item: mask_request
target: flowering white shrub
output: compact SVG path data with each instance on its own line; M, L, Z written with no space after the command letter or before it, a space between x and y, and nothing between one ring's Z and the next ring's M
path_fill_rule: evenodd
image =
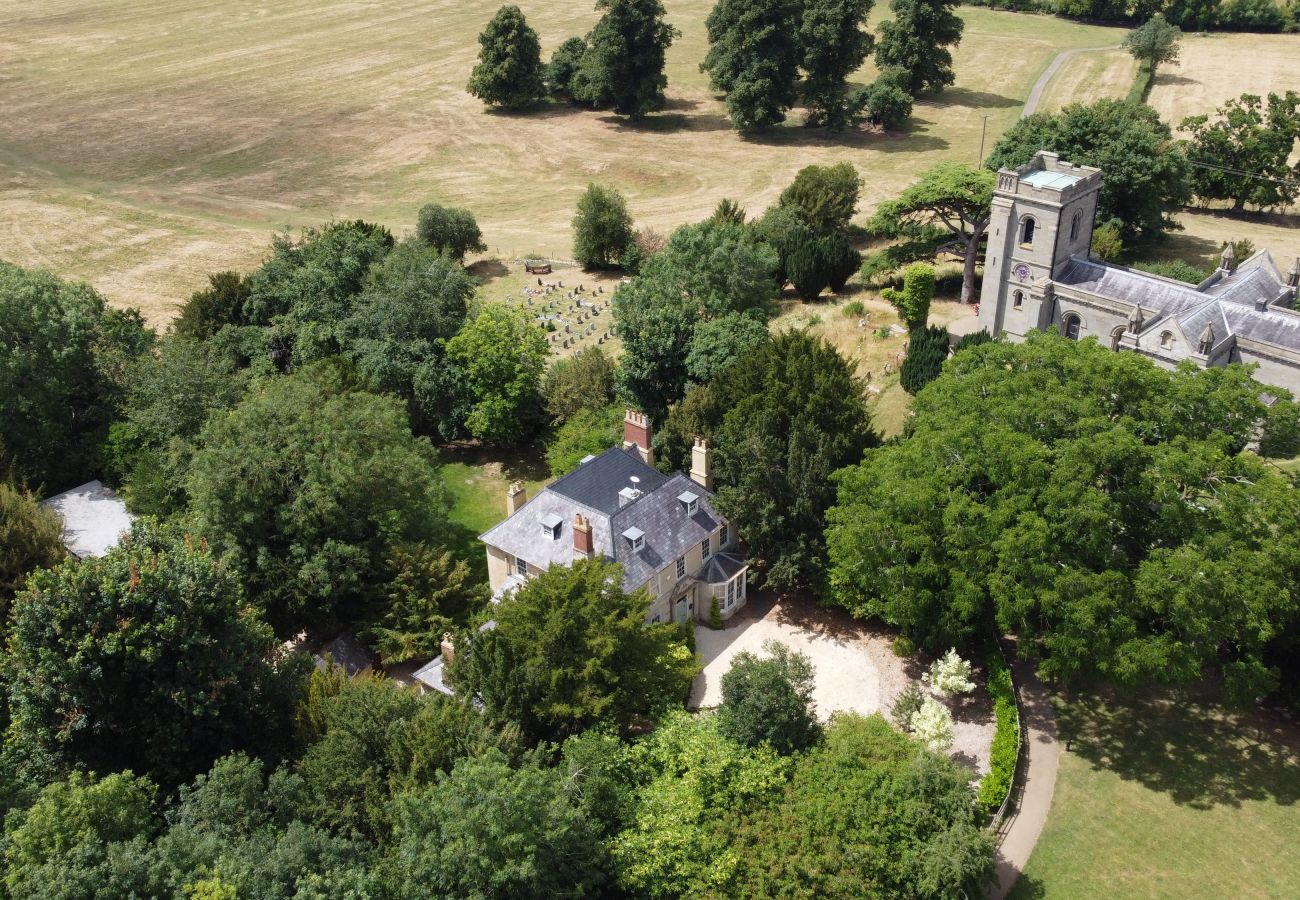
M971 671L971 663L961 658L954 648L935 662L930 669L928 681L936 692L942 697L947 698L973 691L976 684L970 679Z
M909 727L916 736L927 744L931 750L938 752L946 751L952 745L952 717L950 711L942 704L932 697L926 697L921 706L912 716Z

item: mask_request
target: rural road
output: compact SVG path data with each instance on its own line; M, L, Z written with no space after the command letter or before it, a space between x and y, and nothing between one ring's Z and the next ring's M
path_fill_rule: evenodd
M1019 789L1014 808L999 831L1003 836L998 849L996 867L997 883L988 893L989 900L1003 900L1012 889L1028 861L1044 826L1052 803L1059 764L1059 748L1056 732L1056 723L1048 691L1034 673L1032 664L1016 659L1012 664L1025 728L1023 750L1027 757L1023 784Z
M1067 59L1077 54L1117 49L1119 45L1106 46L1089 48L1079 48L1063 51L1057 54L1035 83L1026 101L1022 114L1022 118L1033 114L1037 109L1044 91L1049 83Z

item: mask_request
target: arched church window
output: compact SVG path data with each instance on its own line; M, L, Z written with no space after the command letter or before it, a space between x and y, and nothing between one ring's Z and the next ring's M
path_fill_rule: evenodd
M1081 223L1082 211L1076 211L1072 217L1070 233L1070 237L1071 241L1077 240Z
M1024 297L1023 291L1017 290L1013 292L1013 308L1018 309L1022 308Z
M1166 331L1161 334L1160 341L1160 347L1165 350L1171 350L1173 347L1173 333Z
M1120 344L1122 336L1125 330L1124 326L1121 326L1114 329L1111 334L1111 349L1117 352L1120 348Z
M1020 243L1023 245L1032 245L1036 229L1036 221L1031 217L1025 217L1022 221L1021 228Z
M1067 314L1062 321L1064 336L1071 340L1078 340L1079 338L1082 325L1081 319L1078 315L1072 314Z

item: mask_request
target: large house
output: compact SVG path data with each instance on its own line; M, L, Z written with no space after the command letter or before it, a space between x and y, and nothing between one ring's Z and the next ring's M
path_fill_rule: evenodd
M738 551L737 530L718 514L712 504L710 450L703 440L694 444L690 477L679 472L667 476L653 467L650 423L644 414L629 410L625 418L623 445L585 459L574 471L554 481L529 500L521 483L511 484L506 500L507 518L480 537L486 546L489 580L496 599L553 566L593 557L615 561L623 566L623 588L630 592L643 588L652 598L645 617L651 622L707 621L715 597L722 617L726 620L745 604L747 565Z
M1054 328L1073 340L1093 336L1110 348L1140 353L1168 368L1188 359L1203 367L1239 362L1257 365L1256 379L1300 393L1300 314L1295 309L1300 276L1300 260L1296 260L1284 278L1263 248L1244 260L1236 260L1231 244L1225 249L1219 269L1196 286L1090 258L1090 244L1103 173L1099 169L1061 161L1057 155L1041 150L1026 166L997 172L978 317L989 333L1019 339L1031 330Z

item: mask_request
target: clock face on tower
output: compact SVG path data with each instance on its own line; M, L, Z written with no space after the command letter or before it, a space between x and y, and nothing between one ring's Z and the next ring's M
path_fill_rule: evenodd
M1014 268L1013 273L1017 279L1022 281L1026 280L1030 277L1031 271L1027 265L1023 264L1019 264Z

